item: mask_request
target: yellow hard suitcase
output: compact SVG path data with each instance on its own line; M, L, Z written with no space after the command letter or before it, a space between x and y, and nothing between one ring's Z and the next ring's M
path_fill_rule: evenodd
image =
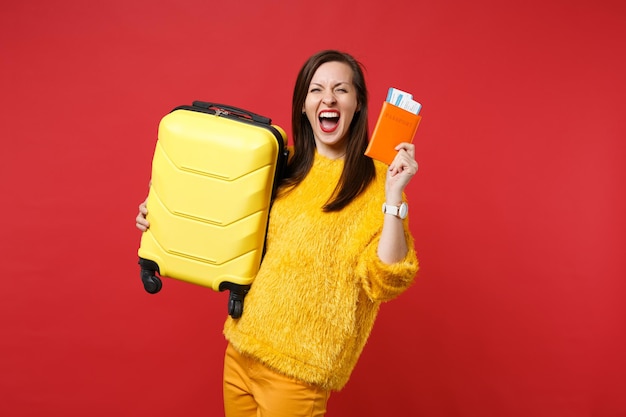
M242 315L244 298L252 283L262 260L268 219L274 191L287 161L286 135L283 129L271 123L270 119L240 108L219 104L196 101L191 105L178 106L161 119L152 164L152 174L147 203L150 228L143 233L138 251L142 282L146 291L153 294L162 289L161 277L173 278L221 291L229 290L228 312L234 319Z

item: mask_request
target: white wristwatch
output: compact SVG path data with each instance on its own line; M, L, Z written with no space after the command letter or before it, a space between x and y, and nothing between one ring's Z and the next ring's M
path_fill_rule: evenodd
M388 205L387 203L383 203L382 210L383 214L390 214L395 216L401 219L405 219L408 214L408 205L403 201L400 205L396 206L392 205Z

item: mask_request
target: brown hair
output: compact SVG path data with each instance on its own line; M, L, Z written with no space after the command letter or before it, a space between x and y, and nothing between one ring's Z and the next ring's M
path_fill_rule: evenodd
M290 160L285 177L282 182L282 192L287 192L301 182L309 172L313 164L316 146L312 128L308 119L302 110L312 78L318 68L323 64L329 62L339 62L347 64L352 70L353 74L352 82L356 90L358 108L349 127L346 153L344 157L344 168L332 196L323 207L324 211L339 211L365 190L368 185L375 177L375 170L373 160L363 155L368 144L368 94L365 82L362 66L354 57L346 53L334 50L324 50L310 57L305 63L298 74L295 85L292 102L292 123L294 150L293 156Z

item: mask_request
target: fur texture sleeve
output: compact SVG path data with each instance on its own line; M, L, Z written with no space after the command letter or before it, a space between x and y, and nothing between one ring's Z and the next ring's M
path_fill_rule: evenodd
M414 242L411 234L408 230L408 224L405 224L405 236L407 240L408 251L405 257L402 261L392 264L386 264L379 259L377 252L380 234L377 234L369 243L359 260L356 269L356 273L371 301L388 301L398 296L408 288L413 282L419 268L419 264L414 247Z

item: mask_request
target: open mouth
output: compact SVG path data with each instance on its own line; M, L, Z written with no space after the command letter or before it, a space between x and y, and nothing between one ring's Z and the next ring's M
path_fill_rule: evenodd
M323 132L329 133L334 131L338 126L340 116L339 112L335 111L322 111L318 116L321 128Z

